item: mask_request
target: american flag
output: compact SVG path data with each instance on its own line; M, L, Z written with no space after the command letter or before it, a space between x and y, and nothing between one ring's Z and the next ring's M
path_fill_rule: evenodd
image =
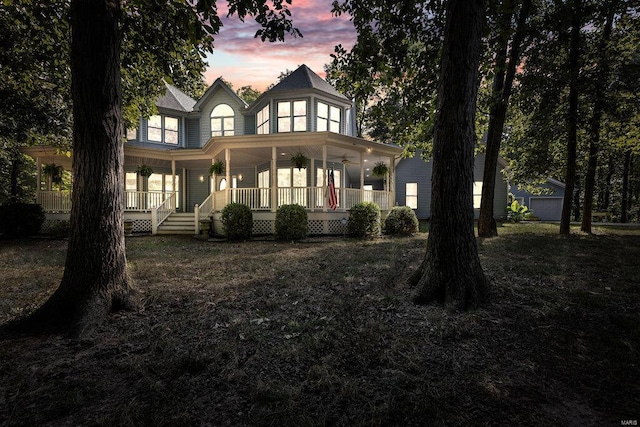
M336 192L334 178L334 172L332 168L328 173L328 201L329 207L334 211L337 207L338 202Z

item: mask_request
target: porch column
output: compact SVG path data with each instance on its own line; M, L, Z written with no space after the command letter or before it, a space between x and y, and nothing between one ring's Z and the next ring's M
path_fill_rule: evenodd
M172 166L172 189L173 203L173 207L174 211L175 211L177 203L176 196L176 166L175 161L176 160L172 159L171 168Z
M226 184L225 195L226 202L225 205L230 203L230 199L230 188L231 184L230 179L230 149L226 147L225 152L225 160L226 162L225 167L225 171L226 175L225 177L227 185Z
M36 192L39 193L41 192L41 185L42 169L42 165L41 161L39 157L36 158L37 168L37 185Z
M322 186L324 191L322 192L325 196L322 204L323 208L322 210L323 212L327 212L327 199L326 195L327 181L327 146L323 144L322 156L323 154L323 182Z
M310 170L311 178L310 185L311 191L310 190L309 210L314 211L317 204L316 201L317 193L316 186L315 159L311 157L310 162Z
M270 171L271 181L271 212L276 212L277 210L277 176L277 147L273 146L272 149L272 155Z
M389 193L390 191L389 198L389 211L395 204L395 194L396 190L395 187L395 159L392 155L390 158L389 177Z
M364 171L365 173L364 160L364 152L361 152L360 155L360 202L364 202L364 180L365 176Z

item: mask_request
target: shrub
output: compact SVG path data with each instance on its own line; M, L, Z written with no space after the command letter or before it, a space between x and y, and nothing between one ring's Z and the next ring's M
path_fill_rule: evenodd
M282 205L277 210L275 223L276 237L281 240L297 240L305 238L308 233L308 216L306 211L302 206L295 204L289 205Z
M514 200L511 204L506 207L507 217L507 221L517 223L521 221L527 219L532 216L533 211L529 210L525 205L520 205L518 201Z
M253 219L251 209L246 205L238 203L230 203L223 208L221 215L221 220L223 228L227 238L230 240L241 240L250 239L253 231Z
M10 237L23 237L38 234L45 220L45 215L40 205L36 204L20 203L11 203L6 205L0 206L0 233Z
M409 206L394 206L384 221L384 230L385 234L403 234L408 235L417 232L419 223L414 211Z
M349 235L357 237L377 236L380 232L381 225L380 216L380 210L377 204L370 202L363 202L354 205L350 210L349 220L348 218L347 228Z

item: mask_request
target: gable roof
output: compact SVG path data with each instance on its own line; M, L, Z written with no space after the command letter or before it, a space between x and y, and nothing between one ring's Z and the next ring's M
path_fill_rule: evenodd
M268 93L283 91L306 89L315 89L319 91L324 92L348 101L348 98L339 92L330 84L321 78L308 67L303 64L298 68L268 91Z
M193 98L186 94L176 87L165 82L166 88L165 94L158 99L155 106L159 107L184 112L191 112L196 102Z
M219 88L228 93L231 97L237 101L243 108L247 108L247 103L243 100L219 77L212 84L206 91L201 98L197 101L193 107L193 111L200 111L201 108Z

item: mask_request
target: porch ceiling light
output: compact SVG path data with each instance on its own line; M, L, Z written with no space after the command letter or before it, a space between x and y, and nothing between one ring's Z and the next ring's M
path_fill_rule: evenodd
M369 146L366 150L367 153L371 153L372 152L372 148L370 147Z

